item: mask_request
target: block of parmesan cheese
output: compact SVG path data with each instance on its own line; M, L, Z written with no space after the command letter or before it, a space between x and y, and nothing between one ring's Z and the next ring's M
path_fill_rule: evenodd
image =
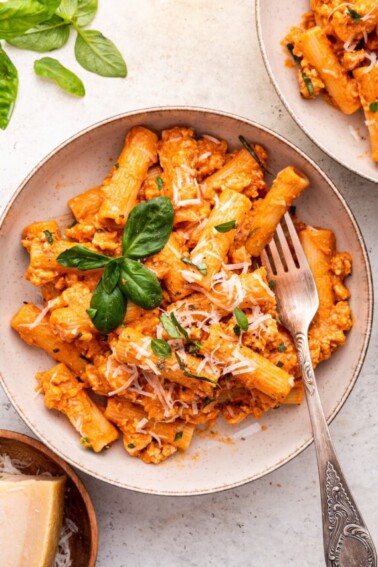
M0 546L1 566L6 567L52 567L57 549L63 516L65 481L65 477L54 477L18 475L6 475L0 478Z

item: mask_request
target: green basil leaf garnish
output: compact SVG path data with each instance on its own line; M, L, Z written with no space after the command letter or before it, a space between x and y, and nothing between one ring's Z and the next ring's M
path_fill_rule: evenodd
M37 52L48 52L63 47L66 43L68 39L70 31L69 24L56 15L55 14L52 18L27 31L22 35L10 38L6 41L13 46L18 48L30 50Z
M239 325L235 325L233 328L233 330L236 336L239 337L241 336L241 329Z
M105 290L108 294L112 292L117 285L120 277L120 269L117 262L113 261L108 264L104 272L102 277L103 285Z
M56 259L62 266L76 268L83 271L96 269L104 267L112 261L112 259L104 255L96 253L81 245L76 245L60 254Z
M286 346L283 342L281 342L278 347L278 349L277 347L278 352L282 353L285 352L287 347Z
M47 242L51 245L53 244L54 240L52 233L48 230L44 230L43 232L44 232Z
M314 89L312 81L305 72L302 72L301 74L306 87L308 92L310 96L313 96L314 94Z
M183 436L183 432L182 431L178 431L178 433L177 431L174 438L174 442L175 442L179 441L182 437Z
M300 63L301 61L301 57L297 56L294 52L295 45L293 44L295 43L288 43L287 46L288 51L289 51L293 58L296 63Z
M179 365L180 369L182 372L186 377L193 378L197 380L204 381L210 383L214 386L217 386L217 383L210 379L206 377L193 374L188 371L187 370L185 365L183 361L176 351L175 356Z
M77 0L78 7L75 16L77 25L81 27L86 25L92 21L96 14L98 7L98 0Z
M61 15L64 18L70 20L73 18L77 10L78 6L78 0L61 0L61 2L58 9L57 10L57 14Z
M134 260L128 258L124 258L119 262L120 270L120 274L119 285L122 291L132 302L141 307L148 310L155 308L160 304L162 297L162 292L160 284L154 273L148 269L142 264Z
M151 342L151 348L155 355L163 359L168 357L171 356L172 351L171 347L167 341L160 339L152 339Z
M214 226L214 228L215 230L221 233L225 233L235 228L236 228L236 220L232 220L227 222Z
M164 184L163 179L159 176L157 177L156 178L156 182L157 186L160 191L163 189Z
M248 325L249 325L247 316L245 314L240 308L236 307L234 310L234 315L238 325L243 331L247 331L248 329Z
M74 73L65 67L56 59L49 57L45 57L34 62L34 70L37 75L55 81L63 90L80 97L85 95L85 88L79 77Z
M252 147L242 135L240 135L239 138L240 141L244 147L250 154L255 160L258 164L263 170L263 171L267 171L263 163L257 154Z
M160 317L160 321L163 327L170 337L176 339L182 339L182 335L181 334L178 330L175 324L168 315L163 315Z
M369 110L373 113L377 112L378 110L378 102L376 101L375 101L369 104Z
M111 293L107 293L103 283L103 280L101 279L95 290L91 299L90 310L87 311L95 327L103 334L107 334L115 329L123 322L126 312L126 299L118 286L115 287Z
M105 77L126 77L127 73L127 69L126 64L121 54L112 41L105 37L101 32L94 30L82 30L81 28L75 27L78 34L75 43L75 55L77 60L82 67L89 71Z
M8 125L13 112L17 96L18 88L18 74L16 69L9 57L0 45L0 128L5 129Z
M123 254L128 257L134 259L138 259L150 256L157 253L164 247L168 240L173 227L174 210L171 201L168 197L158 197L139 204L132 209L129 215L123 234Z
M195 263L188 257L181 257L181 261L196 268L201 274L206 275L207 275L207 273L208 267L206 263L202 262Z
M61 0L9 0L0 4L0 38L7 39L21 35L29 29L51 18L55 11L59 5Z
M349 6L347 6L346 10L348 14L356 23L360 22L360 21L362 17L357 11L353 9Z
M178 330L185 339L190 340L189 337L188 333L184 327L179 323L173 311L170 313L170 317L177 330Z

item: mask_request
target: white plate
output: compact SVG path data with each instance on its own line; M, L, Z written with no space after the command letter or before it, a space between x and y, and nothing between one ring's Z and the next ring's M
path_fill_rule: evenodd
M266 415L259 423L268 427L266 431L240 433L253 422L248 421L235 428L219 422L214 436L196 436L188 452L172 457L159 466L148 465L127 455L120 442L99 456L81 447L77 435L64 416L46 410L41 396L35 397L35 372L52 367L52 360L41 351L25 344L7 324L24 300L36 300L39 291L23 278L28 262L28 255L19 243L23 227L34 221L58 217L67 212L66 202L72 196L99 183L105 175L121 149L126 131L133 126L143 124L156 130L177 125L192 125L198 133L207 133L224 138L233 146L238 144L239 134L266 147L270 155L269 168L273 173L290 164L304 171L313 184L298 201L299 216L306 222L336 230L339 248L348 250L353 254L355 270L348 283L352 291L351 305L356 317L355 325L349 335L346 346L318 368L317 374L326 416L331 420L344 403L356 380L367 348L372 316L372 291L369 264L361 234L347 205L337 190L318 168L291 144L268 130L238 117L200 109L164 108L137 112L110 119L80 133L55 150L31 173L18 190L3 216L0 232L1 253L0 266L0 287L2 295L2 330L0 341L2 383L15 408L33 431L53 450L73 465L91 475L113 484L147 493L179 495L209 493L240 485L272 471L292 458L309 445L312 439L306 406L281 408ZM232 444L222 437L232 438L236 434Z
M334 108L321 97L314 100L305 100L299 93L296 70L285 65L285 60L290 59L290 53L280 44L292 26L298 25L301 20L302 15L310 10L310 0L256 0L256 19L259 42L264 61L271 80L288 111L307 136L325 152L345 167L367 179L378 182L378 165L371 160L368 130L364 122L365 118L362 110L357 111L354 115L348 116ZM356 140L352 133L351 127L360 139Z

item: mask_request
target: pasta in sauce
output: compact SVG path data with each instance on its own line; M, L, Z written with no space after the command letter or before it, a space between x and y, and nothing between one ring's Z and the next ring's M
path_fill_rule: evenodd
M148 463L159 463L177 451L188 449L197 425L212 424L221 414L232 426L251 416L258 419L267 411L282 404L299 404L303 396L303 387L293 340L277 319L275 295L268 282L265 268L255 265L259 255L272 236L279 221L310 182L306 176L290 165L277 174L269 190L264 179L267 152L259 144L230 151L226 142L209 135L197 137L191 128L177 127L162 131L160 138L142 125L128 131L122 153L100 187L91 188L67 202L75 220L62 234L54 220L36 222L23 229L22 242L31 257L25 278L42 290L45 306L41 309L31 303L24 304L13 318L12 327L28 344L45 350L58 363L50 369L37 374L38 391L43 394L46 406L64 413L80 436L82 445L99 452L121 437L127 453ZM63 266L58 257L78 245L108 260L122 255L122 233L136 207L162 197L174 206L173 229L161 250L137 262L155 275L162 286L161 304L147 310L129 300L122 322L106 334L96 329L92 297L104 273L102 268L85 270ZM334 234L330 230L306 226L294 217L297 229L314 274L320 297L320 307L309 332L311 354L314 365L328 358L337 347L343 345L352 320L347 300L350 295L342 280L351 272L351 256L346 252L337 252ZM103 408L99 404L97 395L103 398Z

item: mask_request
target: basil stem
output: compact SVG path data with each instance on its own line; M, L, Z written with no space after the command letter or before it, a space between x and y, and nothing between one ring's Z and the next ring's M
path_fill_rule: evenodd
M204 381L210 383L214 386L218 386L216 382L206 377L193 374L187 371L184 363L180 356L179 356L177 352L174 352L175 356L179 365L180 369L185 376L191 378L193 378L197 380Z
M244 147L250 154L255 160L261 168L265 171L266 169L263 163L257 154L252 147L242 135L240 135L239 138L240 141Z

